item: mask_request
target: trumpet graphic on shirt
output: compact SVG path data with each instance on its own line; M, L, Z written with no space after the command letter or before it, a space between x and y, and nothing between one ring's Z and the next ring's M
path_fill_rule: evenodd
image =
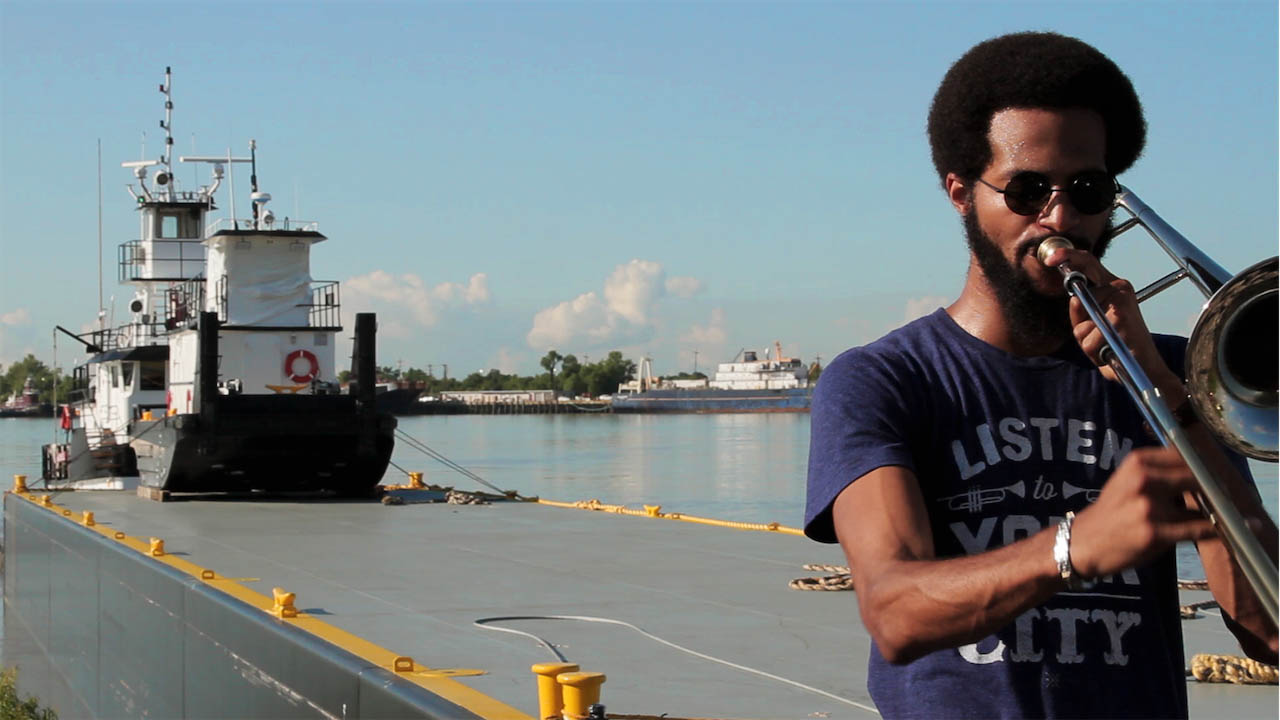
M937 502L946 502L948 509L955 511L966 510L972 513L979 513L985 506L997 504L1004 501L1009 493L1021 498L1025 498L1026 489L1025 482L1021 480L1005 487L991 488L981 488L977 486L971 486L966 492L938 498Z
M1063 498L1070 498L1080 493L1085 493L1085 498L1090 504L1096 501L1101 491L1100 489L1092 489L1075 486L1067 481L1063 481Z

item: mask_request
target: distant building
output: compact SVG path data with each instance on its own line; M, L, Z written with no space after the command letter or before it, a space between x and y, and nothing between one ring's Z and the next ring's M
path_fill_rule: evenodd
M557 402L554 390L481 390L479 391L461 391L441 392L439 396L441 401L461 402L470 405L492 404L553 403Z

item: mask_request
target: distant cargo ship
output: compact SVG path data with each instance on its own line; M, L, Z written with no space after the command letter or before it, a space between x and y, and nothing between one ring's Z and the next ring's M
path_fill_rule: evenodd
M714 378L693 380L663 380L653 378L648 359L642 360L639 379L621 385L612 400L613 413L736 413L759 412L809 412L811 389L808 370L798 358L783 357L779 343L775 343L776 353L771 359L766 351L764 360L754 351L742 351L733 361L719 364Z

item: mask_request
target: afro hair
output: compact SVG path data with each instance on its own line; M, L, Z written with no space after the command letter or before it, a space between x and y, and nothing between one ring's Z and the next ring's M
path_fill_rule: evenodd
M1140 101L1129 79L1110 59L1091 46L1075 38L1047 32L1023 32L993 38L976 45L951 66L935 94L928 117L928 132L933 162L941 180L953 172L965 179L977 178L990 163L992 154L989 139L990 120L997 111L1013 108L1086 108L1100 113L1106 129L1105 168L1114 175L1123 173L1138 159L1145 141L1146 126Z

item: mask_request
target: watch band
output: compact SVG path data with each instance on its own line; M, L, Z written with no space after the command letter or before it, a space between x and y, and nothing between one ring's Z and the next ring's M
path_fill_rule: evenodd
M1059 522L1053 550L1054 559L1060 576L1065 582L1069 590L1083 590L1091 588L1095 585L1094 581L1084 579L1073 569L1070 558L1070 550L1071 530L1074 519L1076 513L1068 511L1063 519Z

